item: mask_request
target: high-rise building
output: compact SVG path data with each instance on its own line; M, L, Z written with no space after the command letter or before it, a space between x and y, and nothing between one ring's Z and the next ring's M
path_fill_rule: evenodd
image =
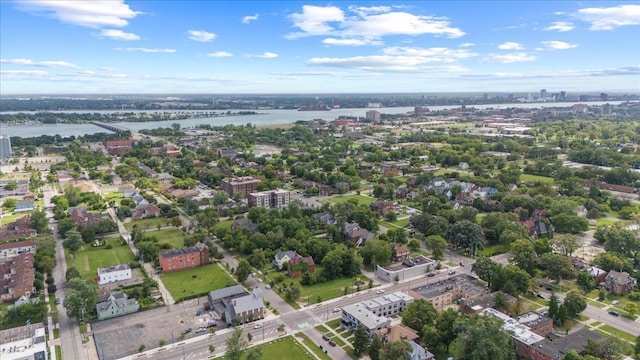
M379 112L375 110L371 110L366 112L366 119L373 122L379 122L380 120L380 112Z
M261 181L260 179L250 176L245 177L240 177L224 179L221 184L221 188L231 196L240 193L246 198L248 194L256 191L258 185Z
M541 100L545 100L547 97L547 90L545 89L541 89L539 95L539 99Z
M10 158L12 154L10 138L6 135L0 135L0 159L6 159Z
M566 100L566 91L561 91L560 94L558 101L563 102L567 101Z

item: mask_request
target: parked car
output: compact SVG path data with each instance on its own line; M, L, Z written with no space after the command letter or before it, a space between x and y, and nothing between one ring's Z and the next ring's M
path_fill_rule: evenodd
M188 328L184 330L183 333L183 334L187 334L191 332L192 332L192 328Z
M335 341L331 340L329 340L329 344L332 346L336 346L336 345Z
M435 273L431 272L427 274L427 277L432 277L436 275Z
M386 291L382 289L378 290L377 289L376 294L382 294Z
M331 339L325 334L322 335L323 340L328 341Z
M254 329L259 329L264 327L264 326L263 322L258 322L254 327Z
M271 290L271 286L269 285L265 285L265 289L269 290L270 288Z
M617 300L613 300L611 303L611 305L615 305L619 304L619 301Z
M208 331L207 330L207 328L203 326L199 327L196 331L196 333L200 333Z
M609 311L608 313L611 315L618 317L619 315L619 313L615 311Z
M259 278L256 280L260 283L261 283L264 281L260 278Z
M55 304L58 305L60 304L60 299L58 298L55 299Z
M454 270L452 270L447 273L450 275L452 275L456 273L456 271Z

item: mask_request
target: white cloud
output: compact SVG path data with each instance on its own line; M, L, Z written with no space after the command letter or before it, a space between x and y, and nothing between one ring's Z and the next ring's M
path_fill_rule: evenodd
M16 59L0 59L0 63L10 64L15 65L29 66L44 67L52 67L73 68L80 68L76 65L65 61L36 61L29 59L24 59L18 58Z
M578 44L571 44L566 42L558 41L543 41L542 43L547 49L556 50L563 50L570 49L578 47Z
M134 52L153 53L175 53L176 51L175 49L171 49L165 48L166 49L154 48L147 48L139 47L137 48L115 48L115 50Z
M256 14L247 16L244 16L242 19L242 23L247 24L253 21L255 21L259 19L259 15L257 12Z
M290 16L295 26L302 31L287 34L286 38L293 39L308 36L330 36L333 42L339 45L361 45L367 41L372 42L386 36L399 35L416 35L431 34L437 36L445 36L451 38L457 38L466 34L461 30L451 26L448 18L430 16L416 15L407 12L393 11L391 7L382 6L368 7L349 7L350 16L346 16L343 10L335 6L320 6L304 5L301 13L295 13ZM340 41L335 39L346 39Z
M137 34L124 32L125 31L114 29L103 29L100 34L100 36L105 37L107 37L116 40L122 40L131 41L140 40L140 38Z
M476 44L468 42L467 43L463 43L459 45L459 47L464 48L466 48L476 46Z
M23 75L31 77L42 77L51 76L48 72L40 70L0 70L0 74L7 75Z
M601 30L612 30L621 26L640 25L640 5L633 5L621 5L613 7L603 8L587 8L579 9L575 16L580 20L591 23L590 30L600 31Z
M201 42L210 42L214 40L217 36L215 33L207 32L208 31L194 30L188 30L189 38L190 39L194 41Z
M322 40L322 43L329 45L342 46L378 46L383 44L380 40L364 39L357 39L355 38L347 39L327 38Z
M117 71L118 69L114 67L108 66L105 66L98 68L103 71L109 71L109 72L113 71Z
M498 49L505 50L521 50L525 48L520 44L515 42L514 42L504 42L498 46Z
M389 47L382 50L385 55L402 56L407 56L416 57L419 63L438 62L450 63L455 62L461 59L465 59L477 56L479 55L477 54L465 49L452 49L437 47L439 48L422 48L400 47Z
M421 66L429 61L424 58L415 56L371 55L373 56L359 56L344 58L312 58L308 60L308 64L346 68L354 68L366 71L406 72L412 73L427 72L455 72L466 71L467 69L459 65L441 66Z
M490 54L482 60L485 62L496 62L506 64L520 62L525 62L534 61L538 58L536 56L528 54L524 52L514 52L516 53L500 54Z
M324 7L309 5L304 5L302 9L303 13L295 13L290 16L294 23L295 27L299 28L303 32L293 33L286 36L289 38L296 38L306 36L327 35L333 32L334 28L327 23L334 22L342 22L345 20L344 13L340 8L333 6Z
M367 77L367 78L379 76L379 74L369 73L358 73L336 72L312 71L306 72L274 72L270 74L276 75L292 77L303 76L308 76L312 77L317 76L324 76L340 78L360 78Z
M497 78L510 79L528 79L551 78L584 78L597 77L620 76L635 76L640 75L640 66L628 66L630 67L583 70L569 70L549 71L525 73L478 73L461 75L461 77L479 79L493 79Z
M275 58L279 56L278 54L271 52L264 52L264 53L260 55L256 55L255 57L266 58Z
M107 26L112 27L122 27L127 25L129 20L134 18L142 12L132 10L123 0L103 1L84 1L40 0L20 0L18 8L36 15L43 15L54 18L67 23L93 28L99 28Z
M567 32L573 30L575 27L573 23L569 22L553 22L547 27L543 29L549 31Z
M216 52L215 52L207 54L207 56L217 58L230 57L234 56L230 53L225 51L218 51Z

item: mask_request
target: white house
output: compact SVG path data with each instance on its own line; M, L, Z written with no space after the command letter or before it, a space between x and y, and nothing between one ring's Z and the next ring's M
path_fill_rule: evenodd
M130 279L132 278L131 269L129 264L122 264L120 265L107 267L105 268L98 268L98 281L99 285L109 284L108 283L121 281Z
M290 251L279 251L274 257L273 266L279 270L282 270L284 264L288 263L291 259L297 255L297 251L288 250Z

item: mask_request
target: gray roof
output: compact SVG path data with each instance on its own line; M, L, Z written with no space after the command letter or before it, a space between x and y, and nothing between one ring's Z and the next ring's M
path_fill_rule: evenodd
M390 320L384 316L378 316L367 308L363 303L355 303L357 304L352 304L342 307L343 312L347 313L356 319L367 329L376 329L381 326L386 324Z
M233 306L235 314L238 314L249 311L262 308L263 306L263 297L262 290L256 287L251 294L241 297L237 298L233 300Z
M115 292L107 295L107 300L102 302L98 302L96 305L96 309L98 313L109 309L113 303L118 308L125 307L131 305L136 305L138 304L137 300L133 299L128 299L124 293L120 292Z
M120 265L111 266L103 268L98 268L97 272L100 274L108 273L118 271L131 269L129 264L118 264Z
M232 286L216 290L209 292L208 296L211 301L214 301L239 295L246 294L244 287L239 285Z
M290 259L294 257L297 253L298 252L291 250L287 250L289 251L279 251L279 252L275 254L275 259L278 260L279 260L285 257L283 256L288 256Z

